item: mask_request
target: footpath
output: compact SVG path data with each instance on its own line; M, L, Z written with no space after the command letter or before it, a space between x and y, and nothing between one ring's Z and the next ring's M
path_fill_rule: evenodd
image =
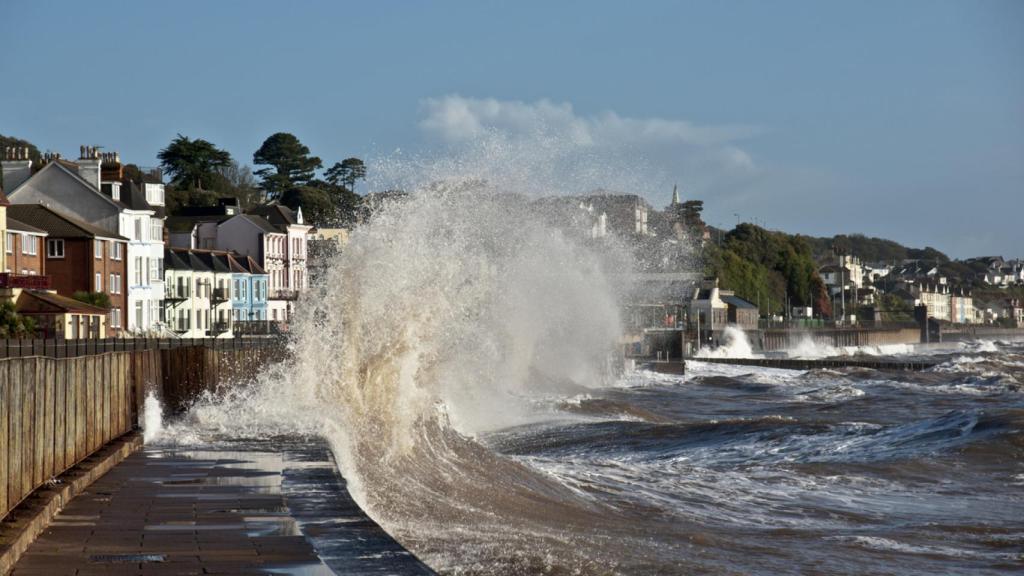
M15 565L12 574L19 576L37 575L334 574L434 574L362 512L350 496L327 447L317 440L282 440L271 443L227 444L211 448L144 448L124 460L69 502Z

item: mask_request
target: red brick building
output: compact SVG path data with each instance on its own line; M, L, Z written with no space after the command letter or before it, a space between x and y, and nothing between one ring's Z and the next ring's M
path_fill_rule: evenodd
M12 219L46 232L45 247L39 247L45 259L44 266L45 273L50 276L52 289L62 296L71 297L77 292L100 292L108 294L111 304L107 320L107 335L116 336L126 326L124 312L126 308L127 292L126 262L127 256L127 239L113 232L82 221L72 216L60 213L46 206L25 204L7 206L8 222Z
M4 243L6 254L6 272L24 275L45 275L45 249L47 233L40 229L9 217L7 221L7 237Z

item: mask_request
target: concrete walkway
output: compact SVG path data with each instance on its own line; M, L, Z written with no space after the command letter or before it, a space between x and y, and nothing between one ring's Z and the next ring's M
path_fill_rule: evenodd
M355 506L335 468L330 453L320 442L291 441L245 445L233 444L210 449L170 449L146 448L137 452L93 484L86 492L71 501L14 567L13 575L120 574L433 574Z

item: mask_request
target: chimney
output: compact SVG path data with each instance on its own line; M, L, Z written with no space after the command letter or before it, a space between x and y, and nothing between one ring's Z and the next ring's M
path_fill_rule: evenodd
M123 166L120 159L119 153L115 152L105 152L101 154L101 178L103 182L115 181L120 182L123 180Z
M79 175L98 191L101 189L101 166L102 162L98 148L89 146L80 146L80 157L77 161Z
M31 175L32 162L29 158L29 148L20 146L6 146L3 151L3 156L0 165L2 165L3 185L5 190L12 192L20 185L28 179Z

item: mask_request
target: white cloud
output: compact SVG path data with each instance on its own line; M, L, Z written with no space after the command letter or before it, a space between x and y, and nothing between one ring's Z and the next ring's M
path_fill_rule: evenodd
M405 170L437 179L453 174L467 174L517 190L541 193L580 193L599 188L643 194L656 206L669 201L674 183L679 185L685 196L742 203L757 199L756 182L767 172L744 147L746 141L764 132L760 127L735 124L704 125L681 119L625 116L611 110L592 115L580 115L570 103L543 99L531 102L450 95L422 101L419 127L430 142L448 145L448 149L430 147L445 160L420 162L416 170Z
M754 136L762 131L757 127L738 125L699 126L684 120L624 117L610 110L590 117L577 115L571 103L557 103L544 99L531 103L509 100L467 98L456 94L424 101L425 117L420 124L423 130L448 142L468 141L479 137L491 129L511 135L532 136L539 134L561 134L580 146L610 147L633 146L651 144L683 144L700 147L721 145Z

